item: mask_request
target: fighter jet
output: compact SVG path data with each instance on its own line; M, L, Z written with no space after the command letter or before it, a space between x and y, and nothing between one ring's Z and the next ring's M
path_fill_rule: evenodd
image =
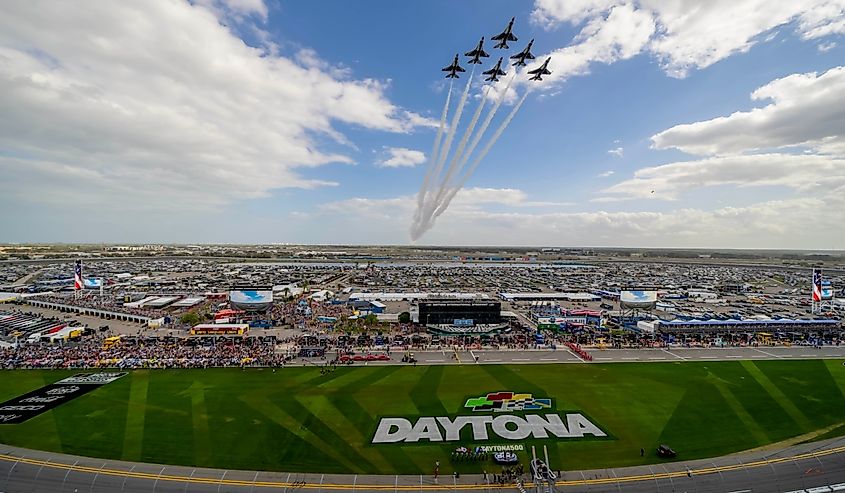
M490 57L483 49L484 36L482 37L475 49L465 53L465 56L472 58L466 63L475 64L481 64L480 57Z
M550 75L551 73L547 68L548 64L552 57L548 57L545 61L538 69L531 70L526 73L534 75L528 80L539 81L543 80L541 76L544 75Z
M490 40L501 41L493 47L495 48L500 48L509 49L508 41L517 41L517 37L512 34L512 28L515 18L512 18L503 32L490 38L492 39Z
M526 66L525 59L532 60L535 58L530 52L534 40L532 39L525 48L525 49L518 53L510 56L510 60L511 59L517 60L513 64L513 66Z
M500 79L497 77L506 75L506 73L501 70L501 66L503 58L504 57L500 57L497 63L492 69L482 72L483 75L488 75L490 76L484 80L487 81L491 81L496 82Z
M456 72L465 72L465 70L458 65L458 59L459 55L457 53L452 64L442 69L442 71L449 72L446 76L446 78L459 78Z

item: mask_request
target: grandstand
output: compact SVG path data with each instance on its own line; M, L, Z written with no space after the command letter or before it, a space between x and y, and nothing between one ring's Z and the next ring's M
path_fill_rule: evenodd
M841 330L841 323L837 320L815 320L771 319L769 320L682 320L662 321L656 322L656 329L663 333L719 333L742 332L775 332L779 331L804 333L819 332L836 332Z

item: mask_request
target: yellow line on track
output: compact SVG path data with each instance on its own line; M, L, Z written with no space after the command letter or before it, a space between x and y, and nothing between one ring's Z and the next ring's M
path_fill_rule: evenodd
M425 484L411 485L377 484L306 483L286 481L257 481L205 478L138 472L58 463L4 454L0 454L0 461L22 463L48 468L130 478L203 484L237 486L250 486L274 488L287 488L335 490L394 490L398 491L443 490L513 489L513 485L479 484ZM784 462L820 457L845 452L845 445L835 448L789 456L721 466L708 467L688 470L693 475L705 475L761 467ZM591 479L557 481L556 486L599 485L676 478L689 475L687 469L671 472ZM525 487L532 487L534 483L526 483Z

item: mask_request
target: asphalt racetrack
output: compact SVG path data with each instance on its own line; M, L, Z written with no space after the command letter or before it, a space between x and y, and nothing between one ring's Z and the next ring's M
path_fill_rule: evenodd
M427 492L464 491L519 491L513 483L496 484L490 475L441 476L437 481L431 475L387 476L300 474L193 468L92 459L0 446L0 491L7 493L78 493L82 492L97 493L237 493L315 491L323 492L410 491ZM598 493L631 492L768 493L780 492L821 493L845 490L845 437L817 443L794 446L774 452L751 452L707 460L613 469L562 472L556 486L557 492L593 492ZM528 491L534 491L529 481L525 486Z

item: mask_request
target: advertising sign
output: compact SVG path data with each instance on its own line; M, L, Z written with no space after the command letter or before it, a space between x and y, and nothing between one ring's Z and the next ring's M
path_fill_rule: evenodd
M472 319L455 319L453 323L453 325L458 326L473 326L474 324L474 320Z
M213 324L201 324L193 327L190 332L191 335L242 335L248 331L249 325L247 324L236 324L217 323Z
M46 386L0 404L0 424L18 424L82 395L94 390L99 387L118 379L127 374L123 372L105 372L101 373L81 373Z
M265 310L271 306L273 302L273 292L271 289L265 290L250 290L238 289L229 292L229 301L236 308L249 311L258 311Z
M381 418L371 442L375 444L382 443L403 443L461 441L461 431L466 428L471 433L473 441L502 440L544 439L563 438L606 437L608 435L581 413L575 412L560 414L552 412L552 400L548 398L535 398L531 393L496 392L467 399L463 409L473 414L450 417L419 417L413 424L409 419L398 417ZM520 415L511 414L515 412L525 413Z
M85 278L83 281L84 288L91 289L97 289L103 286L103 282L101 278Z
M641 290L622 290L620 293L620 305L622 308L635 309L651 309L655 307L657 302L657 291Z
M823 279L821 287L821 300L831 300L834 296L833 289L830 281L824 280Z

